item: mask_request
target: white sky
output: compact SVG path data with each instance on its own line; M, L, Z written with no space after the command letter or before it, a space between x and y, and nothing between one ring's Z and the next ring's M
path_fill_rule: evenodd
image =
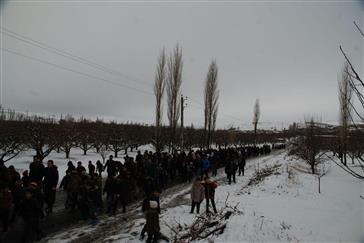
M285 125L294 121L302 121L306 115L314 115L324 122L336 122L338 118L337 82L344 60L339 50L339 44L343 46L361 73L363 62L363 40L353 24L355 20L363 28L363 4L359 1L253 1L221 2L146 1L140 2L104 1L1 1L1 27L36 40L117 71L124 75L114 75L79 63L12 38L1 29L1 102L4 107L46 114L70 114L89 117L105 117L122 121L132 121L150 123L154 122L154 96L105 82L105 80L126 85L151 93L158 53L164 46L169 53L178 42L182 47L184 63L182 93L190 98L185 113L185 124L203 125L203 112L199 103L203 103L203 85L210 60L216 59L219 69L220 104L217 127L232 125L246 128L251 124L255 99L259 97L261 106L261 120L266 127ZM9 53L5 49L88 74L88 77ZM90 75L104 80L94 80ZM165 115L164 122L168 123Z

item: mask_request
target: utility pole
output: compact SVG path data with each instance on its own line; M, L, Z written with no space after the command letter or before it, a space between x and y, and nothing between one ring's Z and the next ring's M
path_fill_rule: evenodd
M183 137L184 133L184 109L187 105L184 103L187 99L187 97L184 97L182 93L181 95L181 149L183 149L184 145L184 135Z

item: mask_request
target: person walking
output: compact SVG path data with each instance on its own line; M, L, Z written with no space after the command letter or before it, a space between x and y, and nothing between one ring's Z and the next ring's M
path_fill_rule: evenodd
M201 165L202 169L202 172L201 177L204 176L208 177L208 173L210 166L210 162L208 158L207 159L207 155L204 155L202 161L201 160L202 166Z
M107 213L111 215L115 215L117 207L117 194L119 189L118 188L117 179L114 175L114 177L108 177L106 180L103 193L105 194L106 192L107 196Z
M204 187L205 191L206 209L206 212L210 214L209 207L210 202L215 213L217 213L214 197L215 197L215 189L217 188L218 184L214 181L212 181L209 177L205 177L203 182L201 183Z
M101 162L99 161L101 160L97 160L96 165L97 171L99 175L100 178L102 176L103 166Z
M158 209L159 205L157 201L149 201L149 206L145 213L146 220L145 229L148 235L147 242L148 243L154 243L158 242L160 232L159 215L159 211Z
M88 167L89 175L93 175L95 172L96 167L95 169L95 165L92 164L92 161L89 161Z
M236 162L230 161L228 161L225 167L225 173L226 173L229 185L231 184L231 180L233 179L233 182L236 183L236 173L237 167L235 163Z
M8 230L9 221L9 217L12 205L12 202L13 200L11 192L8 187L6 187L0 189L0 219L2 223L3 231L3 232L7 232Z
M116 161L113 160L113 156L111 155L110 154L109 159L105 164L104 169L105 170L106 168L108 176L108 177L112 177L116 175L117 170L116 165Z
M242 156L240 160L238 165L239 173L238 175L240 176L240 175L244 176L245 167L246 163L245 156L243 153Z
M43 232L41 231L39 223L42 212L41 207L37 199L35 198L32 190L26 190L25 193L25 197L21 204L20 209L20 214L22 217L24 221L24 231L22 237L22 242L28 242L31 238L32 240L32 233L35 232L36 234L36 240L40 240L43 236Z
M192 202L191 209L190 213L193 214L194 210L195 206L198 214L199 214L200 206L200 205L204 198L204 188L202 184L201 185L201 181L198 176L194 181L192 185L191 192L191 198Z
M53 206L55 202L56 194L56 190L59 178L58 169L57 171L57 166L55 166L53 160L48 160L47 165L45 169L43 184L44 186L43 188L45 201L46 205L46 213L47 215L51 214L53 210Z

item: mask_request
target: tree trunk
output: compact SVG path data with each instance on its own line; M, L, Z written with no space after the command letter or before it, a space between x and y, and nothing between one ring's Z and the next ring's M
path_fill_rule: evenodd
M86 155L87 153L87 144L83 144L82 148L83 146L82 150L83 148L83 155Z
M66 157L68 159L69 159L70 151L70 149L65 149Z
M315 165L313 164L311 164L311 170L312 174L315 174Z
M257 123L254 123L254 147L256 147L257 141Z

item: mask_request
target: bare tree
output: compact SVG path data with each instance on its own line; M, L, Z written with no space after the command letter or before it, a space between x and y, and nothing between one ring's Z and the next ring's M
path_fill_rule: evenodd
M0 120L0 166L4 163L14 158L26 149L23 138L24 131L23 124L20 122L15 122L3 120Z
M173 52L170 56L168 62L167 90L168 117L170 129L170 145L169 149L173 151L175 150L175 147L177 135L177 124L180 114L180 100L179 102L180 89L182 81L182 70L183 66L182 57L182 51L178 44L177 44Z
M358 137L363 137L363 131L358 124L358 119L362 124L364 121L364 114L363 116L364 108L364 96L363 92L364 84L362 78L356 70L354 66L351 62L348 56L341 45L340 50L346 61L348 65L348 69L343 71L349 76L348 82L353 94L356 99L357 103L353 102L349 102L351 109L352 107L353 114L350 114L350 119L352 124L355 129L355 134L360 136ZM361 174L346 165L340 167L352 175L357 178L364 179L364 174ZM356 155L357 160L360 164L363 171L364 171L364 155L363 151L356 151ZM364 34L357 24L354 22L355 26L361 35L364 40Z
M162 111L162 101L164 93L165 88L166 72L166 59L165 50L163 49L158 59L157 67L155 76L154 93L156 101L155 134L155 147L157 152L161 151L162 149L161 138L161 129L163 112Z
M114 157L117 158L119 152L125 149L126 145L124 137L125 136L125 132L123 128L120 124L115 123L117 122L112 122L114 123L109 124L107 133L108 135L108 149L113 152L114 152Z
M100 144L100 148L98 153L99 153L101 157L103 162L101 163L105 164L105 159L106 159L109 148L108 145L104 144Z
M60 150L61 150L66 153L66 157L68 160L72 148L76 147L76 142L78 138L78 132L76 128L76 124L74 120L72 119L73 120L67 119L69 120L60 120L59 122L58 129L57 134L58 132L57 138L57 142L59 146Z
M321 136L321 130L319 125L315 121L313 117L305 122L306 125L303 132L302 136L298 137L297 141L296 146L294 146L291 152L299 157L305 161L310 167L312 174L316 174L316 167L321 161L321 156L325 153L321 151L322 145Z
M26 128L25 134L24 134L27 147L31 148L35 150L36 154L34 158L42 162L44 158L48 156L56 147L58 143L55 134L57 134L56 127L53 120L49 120L45 119L39 117L33 121L29 121L24 124Z
M260 108L259 99L256 99L255 105L254 105L253 122L252 122L254 126L254 146L256 146L257 140L257 127L260 117Z
M349 75L349 67L348 63L346 63L342 72L342 76L339 82L339 91L340 113L340 149L339 147L341 161L345 166L347 162L348 140L348 131L350 124L350 119L352 110L350 105L352 101L352 91L350 87L350 81L351 77Z
M218 109L218 104L219 92L217 86L218 86L217 79L218 73L218 69L216 61L212 61L209 67L209 69L206 77L204 95L204 114L205 122L204 120L205 141L205 145L207 149L209 149L212 141L212 137L216 126L216 121Z
M76 125L77 125L77 131L79 134L78 138L77 139L77 146L83 150L83 154L86 155L89 150L94 147L93 140L93 139L95 136L95 131L92 126L91 122L86 119L82 117L83 118L80 118Z

